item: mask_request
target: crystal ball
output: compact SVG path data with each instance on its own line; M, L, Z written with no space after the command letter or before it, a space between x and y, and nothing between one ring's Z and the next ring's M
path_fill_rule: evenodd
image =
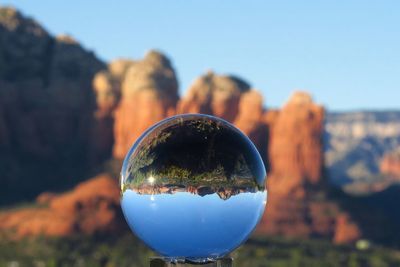
M254 229L262 216L266 203L267 192L265 187L266 171L262 160L255 146L243 133L230 123L212 116L196 114L188 114L171 117L156 124L143 133L129 151L124 161L121 173L121 205L126 220L132 231L153 250L171 261L183 260L195 262L204 262L220 258L231 252L245 241Z

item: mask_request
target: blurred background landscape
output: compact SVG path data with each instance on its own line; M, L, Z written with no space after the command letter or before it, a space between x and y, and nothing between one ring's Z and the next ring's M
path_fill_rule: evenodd
M133 142L150 126L164 118L180 113L203 113L218 116L234 124L251 138L263 158L268 174L268 202L264 217L250 240L233 254L237 266L400 266L400 212L397 208L400 198L400 93L399 88L400 54L399 19L395 11L400 5L392 0L376 4L353 1L347 4L266 4L217 2L160 4L155 6L122 4L114 9L105 4L93 5L89 3L31 3L26 0L0 6L0 266L147 266L152 252L130 233L121 213L118 179L122 161ZM227 8L232 8L231 13L219 16Z

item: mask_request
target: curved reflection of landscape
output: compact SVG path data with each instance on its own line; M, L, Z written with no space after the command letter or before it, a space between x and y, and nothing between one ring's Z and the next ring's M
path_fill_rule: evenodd
M224 121L210 116L200 115L181 115L163 121L146 131L129 152L124 163L121 177L122 207L129 225L143 241L162 255L172 258L186 258L197 261L221 257L240 245L247 238L258 222L264 210L266 197L265 182L266 172L260 156L251 141L232 125Z
M232 196L236 195L240 193L255 193L259 191L257 188L248 187L250 188L242 187L219 187L201 186L197 187L193 186L173 185L166 184L168 185L160 185L162 186L157 185L153 186L149 185L144 185L134 188L125 188L125 190L130 190L140 195L145 195L168 194L175 194L181 192L187 192L194 195L204 196L212 194L218 195L221 199L225 200L230 198Z

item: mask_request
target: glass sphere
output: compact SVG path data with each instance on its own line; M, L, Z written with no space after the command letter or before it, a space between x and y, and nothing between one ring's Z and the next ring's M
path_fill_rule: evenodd
M203 262L218 259L235 249L247 239L259 221L264 211L267 193L265 186L266 172L262 159L252 142L240 131L230 123L212 116L196 114L187 114L168 118L156 124L143 133L130 150L124 161L121 174L121 205L125 218L133 232L152 249L170 261L186 260L196 262Z

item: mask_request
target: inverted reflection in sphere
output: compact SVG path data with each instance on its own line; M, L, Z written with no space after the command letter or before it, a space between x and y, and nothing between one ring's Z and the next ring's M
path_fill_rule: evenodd
M149 129L138 139L125 158L121 173L122 209L129 226L147 245L170 261L184 260L202 262L216 259L226 255L246 240L262 216L266 201L266 193L265 184L266 172L260 155L249 139L235 127L227 122L212 116L187 114L176 116L160 122Z

